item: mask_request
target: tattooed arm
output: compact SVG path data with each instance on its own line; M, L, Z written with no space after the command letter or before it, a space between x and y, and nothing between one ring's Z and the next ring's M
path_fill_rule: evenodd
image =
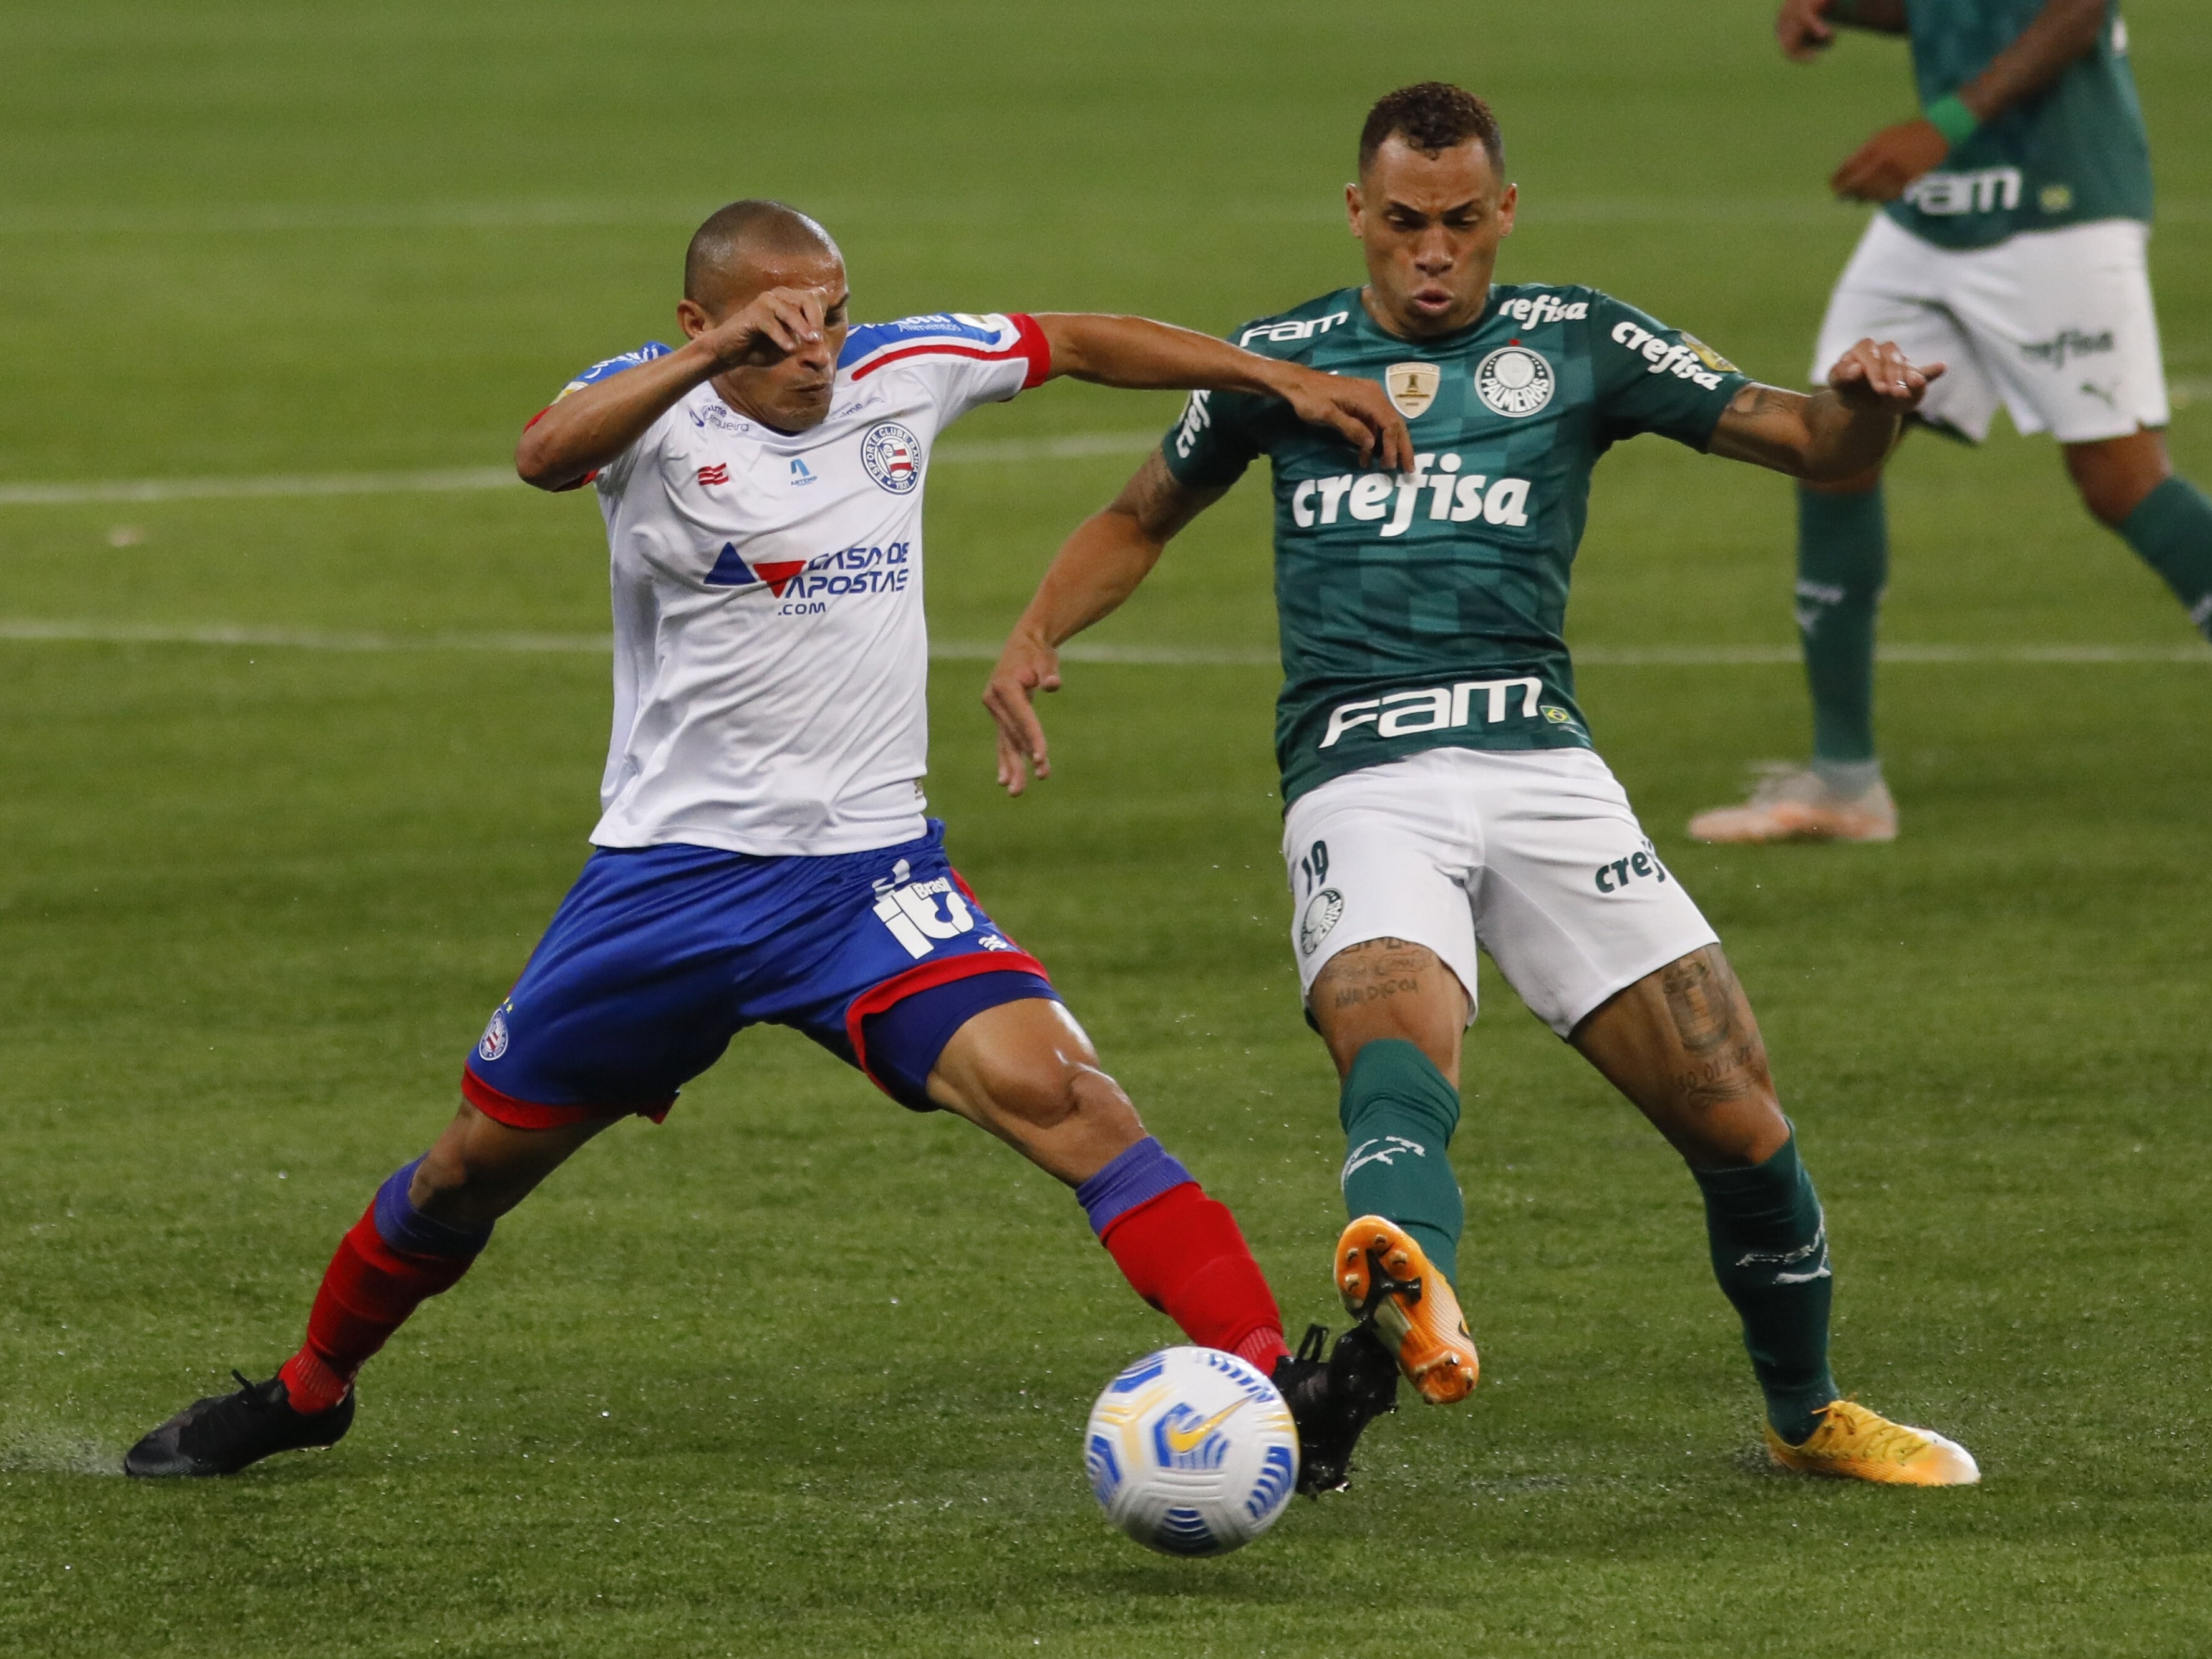
M1830 371L1828 389L1808 395L1758 383L1744 386L1723 413L1706 447L1712 454L1753 463L1815 483L1834 482L1861 472L1880 462L1895 441L1904 417L1918 406L1929 384L1943 374L1944 365L1914 366L1893 343L1863 340L1854 345Z
M1176 481L1159 451L1155 449L1112 503L1081 524L1063 545L1013 629L989 681L982 701L998 725L998 781L1013 796L1023 793L1033 768L1038 780L1050 776L1047 741L1034 702L1036 693L1060 690L1059 646L1109 614L1126 600L1150 572L1173 537L1226 490L1192 489Z

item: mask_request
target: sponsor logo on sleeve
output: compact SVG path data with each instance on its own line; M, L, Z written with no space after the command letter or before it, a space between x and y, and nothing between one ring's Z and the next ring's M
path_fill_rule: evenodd
M1498 415L1516 418L1534 415L1547 406L1553 398L1557 379L1549 362L1539 353L1520 345L1509 345L1491 352L1477 367L1473 376L1477 394L1485 405Z
M1709 390L1717 389L1723 373L1735 372L1731 365L1692 337L1682 333L1673 342L1625 319L1613 327L1609 338L1644 359L1647 373L1654 374L1668 373Z
M1174 440L1176 454L1182 459L1188 459L1200 434L1212 422L1209 391L1201 389L1191 392Z
M911 493L921 482L921 446L912 430L896 422L883 422L870 429L860 440L862 462L871 478L881 488L897 495Z

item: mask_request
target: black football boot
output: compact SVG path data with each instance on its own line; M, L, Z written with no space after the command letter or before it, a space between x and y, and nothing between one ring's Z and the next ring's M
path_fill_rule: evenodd
M1347 1488L1351 1457L1361 1433L1375 1417L1395 1410L1399 1367L1389 1351L1365 1323L1346 1330L1324 1360L1328 1331L1319 1324L1310 1327L1295 1356L1285 1355L1277 1364L1272 1378L1291 1410L1300 1437L1300 1467L1296 1491L1310 1497Z
M331 1446L348 1432L356 1414L356 1394L350 1388L338 1405L315 1413L294 1411L281 1376L257 1384L234 1370L241 1388L235 1393L198 1400L143 1437L125 1457L125 1474L144 1478L228 1475L278 1451Z

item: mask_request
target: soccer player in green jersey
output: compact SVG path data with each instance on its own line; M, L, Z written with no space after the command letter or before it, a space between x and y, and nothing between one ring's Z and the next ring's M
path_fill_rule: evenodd
M2212 500L2172 471L2161 433L2170 416L2144 253L2153 202L2147 143L2116 0L1784 0L1776 27L1784 52L1800 63L1815 59L1838 24L1909 37L1924 117L1881 131L1838 168L1831 183L1844 198L1882 203L1834 289L1813 361L1816 380L1852 341L1868 335L1897 341L1912 358L1950 365L1913 417L1956 438L1979 442L2001 401L2021 432L2051 431L2089 514L2120 535L2169 586L2199 629L2212 635ZM1815 713L1813 760L1765 780L1747 803L1699 814L1690 833L1709 842L1893 839L1898 818L1876 756L1872 720L1875 621L1888 560L1881 459L1845 478L1799 483L1796 613Z
M1266 355L1382 382L1414 436L1413 472L1375 471L1265 397L1201 393L1118 497L1067 540L1009 640L985 699L1000 724L1000 779L1015 794L1048 763L1033 695L1059 685L1058 646L1127 599L1176 533L1264 454L1272 461L1283 684L1277 723L1295 949L1310 1018L1340 1070L1346 1227L1333 1268L1347 1307L1378 1333L1425 1399L1463 1397L1477 1370L1454 1287L1463 1205L1446 1153L1458 1117L1460 1045L1474 1014L1477 948L1486 950L1530 1007L1626 1093L1684 1157L1705 1196L1714 1271L1741 1316L1778 1460L1811 1471L1910 1484L1960 1484L1978 1477L1963 1448L1839 1399L1826 1359L1831 1272L1822 1212L1776 1095L1755 1019L1710 927L1657 855L1587 733L1560 630L1594 465L1611 444L1645 431L1804 477L1848 477L1882 456L1942 368L1917 368L1893 346L1865 339L1841 355L1826 389L1809 396L1753 383L1698 341L1592 288L1492 283L1517 205L1490 109L1462 88L1431 82L1390 94L1368 116L1347 204L1369 279L1237 331L1237 343Z

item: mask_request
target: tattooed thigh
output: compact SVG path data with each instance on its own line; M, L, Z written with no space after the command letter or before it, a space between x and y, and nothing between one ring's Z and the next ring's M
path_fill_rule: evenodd
M1674 1094L1683 1105L1697 1109L1771 1091L1767 1058L1740 987L1718 948L1709 946L1661 969L1660 988L1680 1051L1670 1071Z
M1450 972L1428 947L1395 938L1383 938L1354 945L1338 953L1316 977L1310 1000L1316 1010L1347 1010L1403 997L1417 997L1433 988Z

